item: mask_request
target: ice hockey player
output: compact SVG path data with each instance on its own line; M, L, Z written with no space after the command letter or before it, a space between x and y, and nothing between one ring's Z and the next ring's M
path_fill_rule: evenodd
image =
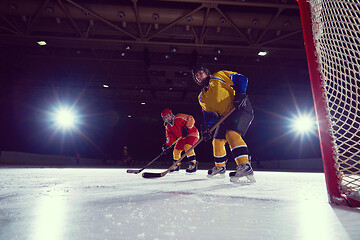
M208 130L204 132L204 138L213 138L212 143L215 166L208 171L208 177L225 177L227 158L225 144L228 142L233 156L237 166L235 171L229 173L230 181L235 182L255 182L253 170L249 161L249 155L248 148L243 138L254 117L253 109L246 93L248 79L244 76L236 72L223 70L211 74L208 68L204 66L197 66L192 71L192 75L195 82L202 87L203 87L198 97L199 103L202 109L204 118L204 124L207 129L214 125L217 121L234 107L237 109L221 124L216 128L213 137L209 134Z
M199 134L198 130L195 126L195 121L193 116L185 114L179 113L174 115L171 110L167 108L162 111L161 114L162 119L163 119L166 132L166 142L164 147L172 145L178 138L183 137L175 144L173 152L173 158L174 162L180 159L182 151L188 151L199 139ZM193 173L197 171L198 163L196 159L196 155L194 149L187 154L187 159L189 164L186 170L187 173ZM180 163L178 163L170 172L180 171Z

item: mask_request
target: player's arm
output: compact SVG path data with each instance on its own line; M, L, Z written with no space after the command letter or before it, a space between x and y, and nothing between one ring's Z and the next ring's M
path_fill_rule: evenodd
M194 118L190 115L184 114L178 114L177 116L181 118L182 119L182 123L183 125L181 127L182 137L187 137L189 133L189 129L193 128L195 123L195 122Z
M230 76L231 80L232 80L233 84L232 86L235 92L235 96L238 95L246 93L246 91L248 83L248 78L242 75L243 74L235 73L231 73Z
M189 115L188 114L186 118L186 122L185 126L190 129L194 126L195 122L194 118L192 117L194 116Z
M212 126L217 123L220 117L217 113L211 112L209 112L203 111L204 123L204 124L206 128L210 128Z
M175 141L177 139L172 135L174 134L171 134L167 129L166 132L166 140L165 145L168 146L172 145Z
M234 101L233 103L235 107L236 107L239 109L243 108L246 104L247 97L246 92L248 81L247 77L244 76L238 73L231 73L230 76L233 83L233 85L232 86L235 92Z

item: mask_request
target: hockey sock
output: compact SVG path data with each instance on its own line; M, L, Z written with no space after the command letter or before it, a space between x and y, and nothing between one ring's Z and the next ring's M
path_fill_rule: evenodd
M228 142L224 139L213 139L212 143L213 147L213 151L215 166L220 167L225 165L227 160L225 145L226 142Z
M226 139L228 140L231 150L232 153L237 165L239 165L249 162L248 153L248 149L246 144L240 134L234 131L230 131L226 133Z
M195 152L194 149L190 151L187 155L187 157L194 156L195 156ZM193 146L189 144L185 144L184 149L186 152Z
M183 151L176 149L174 149L173 154L173 160L176 161L179 159L180 159L181 155L181 152ZM181 162L176 165L178 166L182 165L181 164Z
M190 156L187 156L187 159L189 163L192 162L195 166L196 162L196 156L194 155Z

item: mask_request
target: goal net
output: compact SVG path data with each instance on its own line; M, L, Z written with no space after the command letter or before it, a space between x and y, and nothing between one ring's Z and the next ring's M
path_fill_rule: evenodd
M321 150L330 204L334 203L356 207L360 207L360 104L360 0L297 0L300 11L312 90L317 119Z

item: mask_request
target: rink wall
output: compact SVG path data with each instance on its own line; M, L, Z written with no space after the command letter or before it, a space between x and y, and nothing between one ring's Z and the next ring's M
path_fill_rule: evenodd
M77 165L93 166L104 165L103 161L96 159L84 158L80 158L78 165L75 158L76 157L67 156L49 155L29 153L20 152L4 151L0 151L0 164L7 165L30 165L53 166L60 166Z
M80 158L79 165L74 157L68 156L49 155L8 151L0 151L0 165L49 166L69 166L100 167L136 167L140 168L146 165L150 161L135 161L134 165L129 166L115 160L107 160L84 158ZM275 160L252 161L252 165L255 170L277 170L310 171L316 171L321 172L323 171L323 167L321 158L314 158L312 159L297 159ZM166 168L173 163L170 161L160 161L160 160L153 163L150 167L157 168ZM209 169L213 166L213 162L202 162L200 159L199 164L199 169ZM235 169L235 165L234 161L228 161L227 168L230 169ZM187 167L187 162L183 160L182 169Z
M260 168L267 169L276 169L297 170L304 170L319 171L323 171L323 166L322 159L320 158L313 158L309 159L296 159L274 160L266 160L259 162L261 163L253 162L252 164L255 168L262 169Z
M323 166L321 158L313 158L309 159L293 159L271 160L263 160L259 162L257 161L251 161L252 167L256 170L273 170L296 171L304 171L319 172L323 172ZM206 169L210 169L214 163L210 162L203 162L199 161L199 168ZM236 167L234 161L228 161L227 165L227 169L235 169Z

